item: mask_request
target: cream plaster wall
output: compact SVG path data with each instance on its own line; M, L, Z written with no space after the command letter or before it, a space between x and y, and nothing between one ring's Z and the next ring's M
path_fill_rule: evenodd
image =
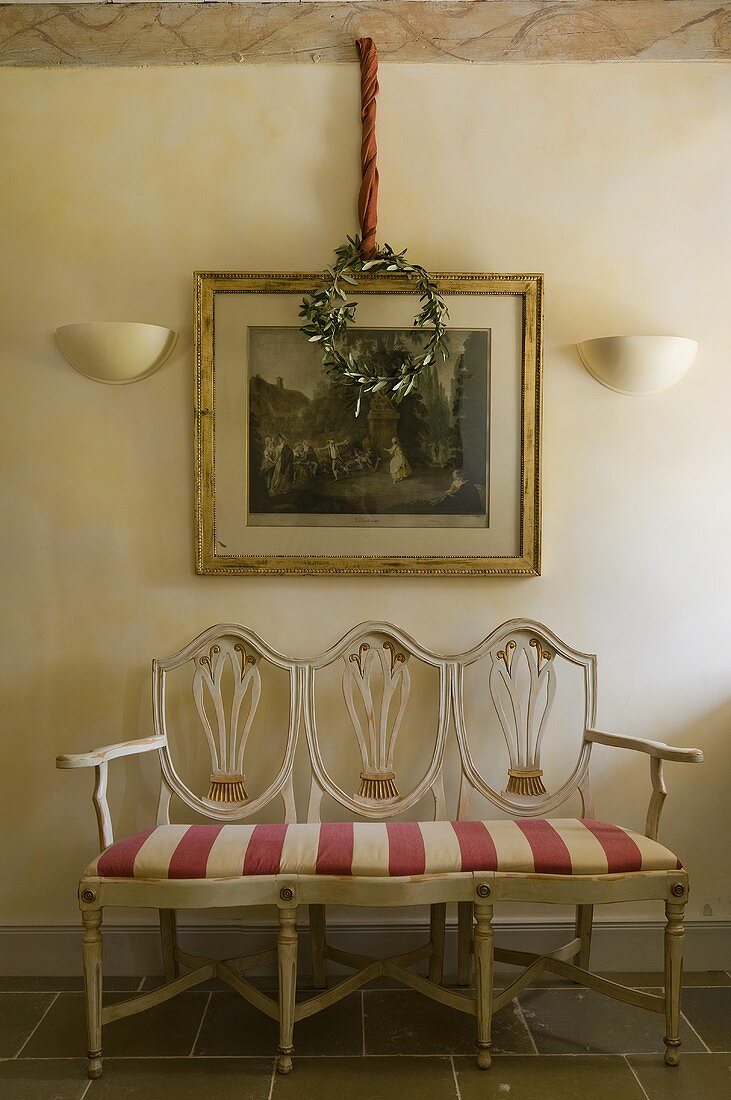
M664 837L679 847L693 877L692 918L731 917L729 773L731 763L730 474L731 332L730 67L699 65L389 66L383 70L379 126L382 236L434 269L546 272L544 504L544 569L539 580L253 579L195 577L192 564L191 273L195 268L310 269L326 263L331 248L352 228L357 182L357 76L355 68L315 66L131 71L3 71L0 75L0 349L2 373L2 768L0 774L2 921L14 924L75 921L74 881L95 840L89 774L55 772L54 754L149 733L148 664L220 618L244 621L280 648L311 651L366 617L392 618L430 646L458 649L510 615L539 616L575 645L600 654L600 726L704 747L708 763L699 769L672 765ZM73 320L120 318L162 323L183 331L177 354L157 375L139 385L117 388L92 384L66 367L51 340L56 325ZM571 345L579 339L613 332L678 333L700 340L695 368L678 387L658 397L632 400L604 390L583 371ZM645 761L599 748L596 752L598 809L640 826L648 784ZM153 770L135 761L116 789L129 825L142 825L152 808Z

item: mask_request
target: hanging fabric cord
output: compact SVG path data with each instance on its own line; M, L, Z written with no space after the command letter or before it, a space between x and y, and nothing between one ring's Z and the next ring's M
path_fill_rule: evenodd
M325 372L339 377L341 384L349 388L357 417L360 411L362 394L375 394L397 404L413 390L421 373L440 359L445 362L449 357L446 329L448 310L438 283L423 266L406 259L406 249L398 252L385 243L379 248L376 242L379 175L377 165L376 125L376 101L379 89L378 74L378 53L372 38L356 39L361 71L361 181L358 198L359 232L335 249L335 263L326 269L321 287L305 294L301 301L300 316L304 321L300 330L310 343L318 343ZM402 350L395 364L367 360L368 356L357 357L346 345L347 326L356 319L357 302L349 300L339 280L355 286L363 271L386 279L394 272L402 283L405 275L420 303L414 326L425 331L426 341L411 355Z
M361 229L361 255L365 261L372 259L376 252L377 208L379 177L377 162L376 125L376 98L379 90L378 75L378 51L372 38L361 38L356 41L359 54L361 70L361 116L362 122L361 167L362 177L358 202L358 212Z

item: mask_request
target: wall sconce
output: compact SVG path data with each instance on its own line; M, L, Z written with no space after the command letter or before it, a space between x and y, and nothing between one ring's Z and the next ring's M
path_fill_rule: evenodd
M63 325L55 330L56 341L63 355L73 368L90 379L109 384L123 384L137 381L150 375L170 356L177 339L177 333L167 328L147 324L127 322L90 322Z
M617 392L628 395L645 395L659 393L673 386L687 373L697 354L698 343L692 339L670 336L614 336L579 342L577 348L581 361L589 373L601 384Z

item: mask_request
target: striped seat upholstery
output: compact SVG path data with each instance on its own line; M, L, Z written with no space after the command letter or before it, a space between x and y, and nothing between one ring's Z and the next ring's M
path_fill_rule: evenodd
M660 844L630 830L599 821L571 819L526 819L490 821L355 823L227 825L161 825L110 845L87 869L86 876L145 879L228 879L254 875L410 876L462 872L514 872L572 875L590 875L680 869L677 857Z

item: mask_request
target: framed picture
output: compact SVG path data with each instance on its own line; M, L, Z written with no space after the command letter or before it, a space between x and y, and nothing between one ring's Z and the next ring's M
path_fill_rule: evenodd
M365 397L356 418L351 391L322 370L319 348L300 332L299 300L322 284L321 274L195 273L196 404L195 409L196 569L201 574L536 575L540 572L541 275L440 274L435 277L449 307L448 360L424 370L417 387L397 405L381 394ZM358 302L357 323L350 326L345 340L356 357L387 366L400 352L415 353L426 337L412 323L418 306L407 276L363 275L350 298Z

